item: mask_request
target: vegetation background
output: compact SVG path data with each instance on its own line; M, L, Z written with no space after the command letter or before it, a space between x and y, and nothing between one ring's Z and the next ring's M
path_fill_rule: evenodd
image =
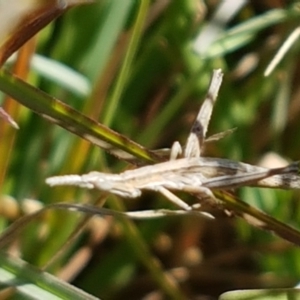
M299 35L300 4L296 1L225 1L231 3L229 11L221 8L222 1L179 0L173 1L104 0L73 8L41 30L26 46L22 56L6 65L32 85L149 149L169 148L175 140L184 143L197 112L204 98L213 68L222 68L225 76L209 128L209 135L236 127L237 131L220 141L208 144L205 150L207 156L228 158L258 165L266 154L272 154L267 163L272 168L283 160L298 160L300 143L299 43L297 38L269 76L263 75L278 50L292 33ZM5 250L19 255L22 259L91 294L104 299L160 299L164 297L176 299L214 299L226 291L250 288L263 288L294 287L300 276L299 251L297 247L271 234L252 227L244 221L228 217L220 211L214 221L196 217L170 217L156 220L124 221L109 217L93 217L74 212L54 210L26 225ZM153 193L146 193L139 199L124 199L71 187L49 188L45 183L45 178L58 174L78 174L94 170L116 173L125 169L128 165L82 138L74 135L11 100L2 94L2 105L11 115L21 128L17 131L1 120L0 166L2 187L1 198L1 225L2 230L21 216L47 204L56 202L102 204L112 209L122 211L172 207L164 198ZM237 195L243 200L287 224L299 229L299 192L251 188L237 190ZM31 60L31 66L23 75L17 67ZM181 195L188 201L193 201L186 195ZM74 237L68 242L70 234Z

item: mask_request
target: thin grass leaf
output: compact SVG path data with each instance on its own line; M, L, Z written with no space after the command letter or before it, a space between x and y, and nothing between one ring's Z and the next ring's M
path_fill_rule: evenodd
M169 295L174 299L184 299L183 295L174 282L163 273L160 265L157 260L152 257L146 245L133 224L126 219L130 217L139 219L148 218L151 213L150 211L147 216L137 215L140 213L130 213L128 216L126 212L121 212L104 208L98 208L88 205L61 203L55 203L47 206L33 213L22 217L17 220L0 235L0 248L4 247L18 236L24 228L27 225L48 210L53 209L60 209L87 213L91 215L112 216L119 218L122 222L126 229L127 236L134 245L133 249L135 253L143 262L149 270L149 271L167 295ZM165 209L164 211L153 213L154 217L160 217L168 215L181 215L181 212L171 212Z
M15 257L12 257L0 251L0 279L1 291L3 287L8 288L12 288L13 290L12 294L19 299L47 299L52 300L56 299L93 300L99 299L59 279L30 265L22 260Z
M213 17L207 25L202 29L200 33L197 37L194 43L193 47L196 53L201 54L206 52L208 47L223 33L224 29L229 21L240 11L247 1L243 0L237 0L231 1L221 2L214 13Z
M133 0L119 1L120 0L103 1L103 10L98 14L99 22L95 39L91 48L86 51L82 51L81 57L84 61L83 68L88 75L89 73L89 78L93 81L97 78L104 76L103 73L112 53L113 52L120 37L123 33L124 29L132 11L133 11L138 3Z
M111 124L113 117L116 113L116 112L120 98L125 87L129 76L131 65L137 50L138 43L141 37L142 32L146 18L149 4L149 0L140 1L140 5L138 9L137 16L135 19L135 23L132 29L132 34L123 63L121 67L119 75L114 89L112 95L108 101L109 106L106 111L104 116L103 123L108 126Z
M276 24L289 20L299 18L300 13L296 6L294 8L292 5L290 9L275 9L244 22L243 23L232 28L227 31L208 47L207 51L201 55L203 58L208 59L229 53L242 47L249 42L255 37L257 33L270 26Z
M242 290L230 291L223 294L219 297L219 300L237 300L235 299L242 300L294 300L299 299L300 295L300 290L297 288L276 289L272 289L268 288L270 289L264 289L256 290L258 289L246 290Z
M250 205L242 201L236 197L232 195L222 191L214 192L218 198L222 202L221 206L223 206L227 211L231 212L235 215L240 217L244 220L251 225L260 229L269 231L290 242L296 245L300 246L300 232L297 230L281 222L270 216Z
M25 106L36 112L44 118L74 133L96 145L104 149L108 152L124 160L131 160L133 156L151 162L159 157L138 144L89 118L83 115L74 109L58 100L26 83L4 69L0 70L0 87L1 91L9 95Z
M39 210L33 213L26 215L22 217L17 220L1 234L0 239L0 248L4 247L18 236L24 228L27 225L49 210L55 209L80 212L91 215L92 216L96 215L104 217L105 216L112 216L118 218L129 218L141 220L144 219L153 219L171 216L197 215L204 216L210 219L214 218L209 214L195 211L173 210L164 209L156 210L151 210L131 212L123 212L105 208L101 207L96 207L91 205L70 203L55 203L46 206Z
M294 44L299 38L300 34L300 26L293 30L293 31L284 42L272 60L267 67L264 73L264 76L268 76L273 72L276 67L284 57Z
M40 76L45 78L53 82L63 88L81 97L86 97L90 94L91 90L91 84L89 80L85 77L69 67L52 59L42 56L38 54L34 54L31 61L31 66L32 70L36 71Z
M13 127L16 129L19 129L19 126L18 125L8 113L6 113L4 109L0 107L0 116L3 120L7 122Z

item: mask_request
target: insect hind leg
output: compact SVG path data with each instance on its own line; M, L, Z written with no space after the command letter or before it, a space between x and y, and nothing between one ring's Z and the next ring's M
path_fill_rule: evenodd
M163 187L160 187L156 190L159 192L174 204L182 209L187 211L192 210L192 207L190 206L181 199L167 189Z

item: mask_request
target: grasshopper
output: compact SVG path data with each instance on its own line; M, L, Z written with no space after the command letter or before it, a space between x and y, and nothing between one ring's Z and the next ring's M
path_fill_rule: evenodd
M91 189L96 189L114 194L126 198L135 198L140 196L143 190L149 190L161 193L165 197L184 211L190 211L199 208L199 204L189 205L172 192L180 191L189 192L196 195L199 199L209 199L215 203L217 200L212 190L221 190L245 186L258 186L276 188L300 188L300 177L297 175L299 170L299 163L295 162L283 168L279 168L269 169L227 159L217 158L202 157L201 152L205 139L207 130L213 109L222 82L223 74L219 68L213 72L207 95L201 107L188 137L184 151L178 142L174 143L171 149L169 162L167 161L126 171L119 174L109 174L94 171L83 175L68 175L51 177L46 179L46 183L51 186L66 185L71 185ZM221 133L218 138L223 137Z

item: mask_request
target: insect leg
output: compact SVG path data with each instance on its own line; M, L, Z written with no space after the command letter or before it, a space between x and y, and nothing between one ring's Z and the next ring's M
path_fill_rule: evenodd
M174 194L167 189L163 187L158 187L156 191L160 192L163 195L169 200L176 205L181 208L188 211L193 209L192 208L191 206L190 206Z
M174 160L178 158L182 153L182 148L179 142L177 141L175 141L172 146L171 148L170 155L170 160Z

